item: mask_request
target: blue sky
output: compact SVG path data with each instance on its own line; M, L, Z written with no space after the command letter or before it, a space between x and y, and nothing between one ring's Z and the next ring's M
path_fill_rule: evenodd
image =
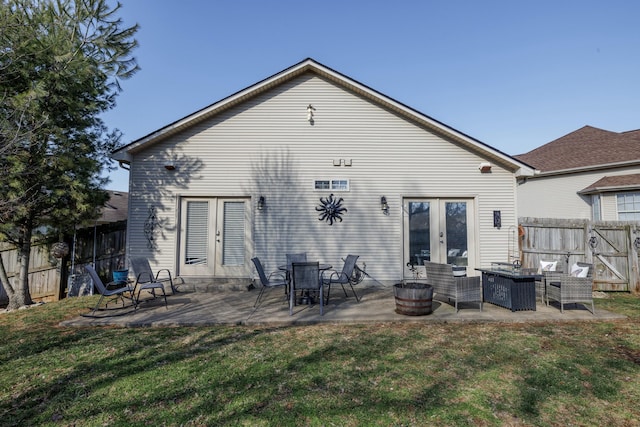
M482 0L416 0L412 1L346 0L227 0L123 0L120 14L126 25L139 24L137 57L141 70L132 79L123 82L116 108L103 116L108 127L122 130L124 144L135 140L309 57L382 93L510 155L524 153L586 125L617 132L640 129L640 2L636 0ZM123 191L128 190L128 173L121 170L110 174L112 181L106 188Z

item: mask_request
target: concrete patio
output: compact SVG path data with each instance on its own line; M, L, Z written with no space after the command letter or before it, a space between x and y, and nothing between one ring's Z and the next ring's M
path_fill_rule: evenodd
M168 297L167 309L162 298L142 302L136 311L126 308L123 315L97 318L79 317L63 322L61 326L85 327L90 326L151 327L228 325L303 325L319 323L357 323L404 322L426 323L493 322L514 323L596 321L608 321L626 318L621 315L598 309L594 315L581 304L566 306L562 314L558 305L545 306L538 301L536 311L521 311L515 312L487 303L483 304L483 312L479 311L477 304L463 304L457 314L452 304L434 298L432 314L422 316L407 316L396 313L392 286L375 285L366 287L358 286L357 291L362 300L358 302L351 296L347 299L340 288L332 289L331 301L325 308L325 316L320 316L319 305L300 305L295 307L294 315L290 317L287 303L280 288L267 293L257 308L252 307L260 290L216 290L209 292L184 291ZM108 314L118 314L116 309ZM97 312L100 316L106 312Z

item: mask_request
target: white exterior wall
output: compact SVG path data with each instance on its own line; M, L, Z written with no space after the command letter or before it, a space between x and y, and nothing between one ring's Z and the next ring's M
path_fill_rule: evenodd
M252 197L254 255L260 256L269 271L285 261L285 252L307 251L309 257L341 267L341 258L351 253L360 255L359 263L365 262L368 274L383 282L397 281L403 274L403 197L462 197L475 199L476 265L470 267L488 266L493 261L507 261L510 238L516 235L515 180L513 173L494 164L491 173L481 175L477 166L486 159L413 123L313 74L306 74L151 147L133 157L130 176L129 255L148 255L157 268L176 269L179 196L235 196ZM332 226L318 220L319 197L328 197L331 191L313 191L314 179L350 179L350 191L333 193L342 198L348 211L341 221ZM155 205L161 226L157 236L158 249L151 255L143 230L149 207ZM493 210L501 210L503 228L493 228ZM386 217L380 209L380 198L385 195L391 209ZM266 197L266 209L256 212L255 203L260 195ZM308 104L316 108L313 125L306 120ZM333 160L352 160L352 167L333 166ZM163 166L168 159L175 160L176 171L166 171Z
M525 182L518 185L518 214L522 217L557 218L564 219L591 219L591 195L584 196L577 194L605 176L613 176L640 173L640 168L621 168L542 177L528 178ZM602 207L602 220L617 220L617 208L614 194L604 194L601 199Z

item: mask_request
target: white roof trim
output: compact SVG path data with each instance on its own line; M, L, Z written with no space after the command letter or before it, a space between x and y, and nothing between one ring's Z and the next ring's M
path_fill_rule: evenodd
M583 172L589 172L601 170L605 170L618 168L631 166L640 165L640 161L636 159L636 160L625 161L612 163L592 165L590 166L582 166L574 168L562 169L557 170L541 171L538 176L541 177L545 177L559 175L571 174Z

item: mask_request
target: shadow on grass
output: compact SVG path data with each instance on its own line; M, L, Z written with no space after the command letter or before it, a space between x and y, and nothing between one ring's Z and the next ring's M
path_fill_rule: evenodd
M529 424L540 424L546 407L592 405L595 412L614 414L629 410L628 400L640 394L636 386L631 395L620 392L625 378L638 379L640 369L634 357L640 337L636 321L555 325L399 324L266 327L114 328L67 329L50 326L31 329L4 328L0 333L0 391L0 417L6 425L70 424L165 425L300 425L332 423L342 425L413 425L420 424L461 425L499 425L513 416ZM577 424L598 423L598 419L576 418Z

